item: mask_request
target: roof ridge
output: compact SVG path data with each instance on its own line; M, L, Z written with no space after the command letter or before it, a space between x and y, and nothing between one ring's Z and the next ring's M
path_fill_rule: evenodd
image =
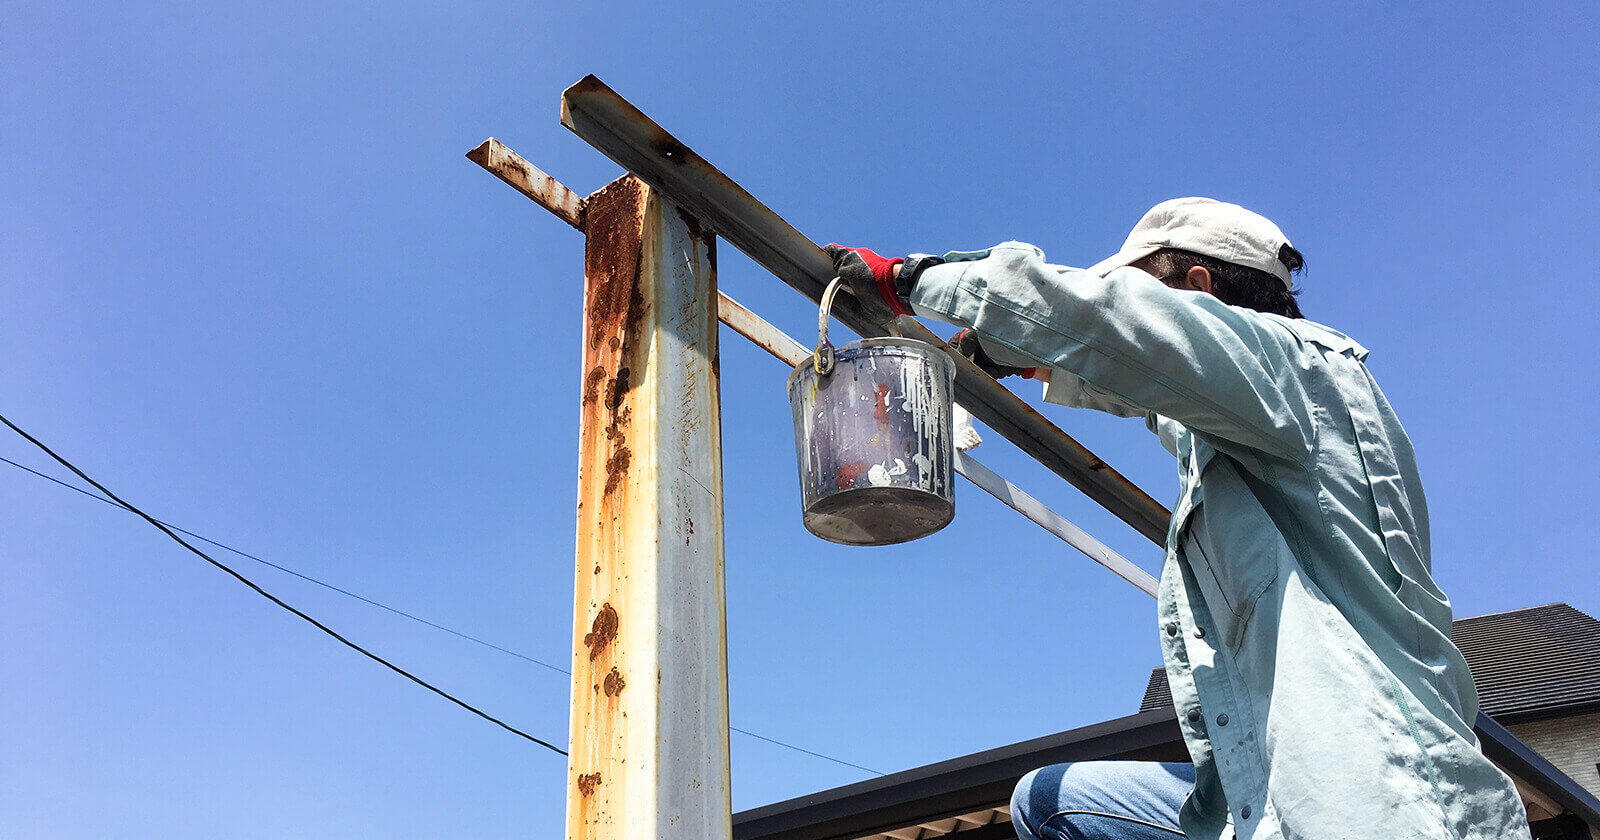
M1582 614L1587 615L1578 610L1567 603L1558 601L1545 604L1511 609L1501 611L1456 619L1451 623L1498 617L1518 613L1524 613L1554 607L1566 607Z

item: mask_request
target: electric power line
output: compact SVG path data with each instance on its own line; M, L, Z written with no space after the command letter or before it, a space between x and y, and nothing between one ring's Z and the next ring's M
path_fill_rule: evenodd
M517 735L565 756L567 752L556 746L520 730L459 699L426 681L353 642L314 618L278 598L230 567L213 558L181 537L168 527L116 495L1 414L0 421L100 492L111 501L142 518L182 546L275 604L292 613L343 644L455 704Z
M864 771L881 777L887 775L879 771L790 744L730 725L730 730L760 740L839 764Z
M0 461L80 494L86 497L136 514L160 527L184 534L242 557L368 604L402 617L450 634L471 642L540 666L564 675L570 676L570 670L542 661L522 653L504 647L390 606L259 557L189 530L150 517L124 503L103 497L7 458L0 456ZM731 731L794 751L846 766L879 776L886 775L879 771L747 730L730 725ZM106 491L97 484L4 418L0 416L1 420L77 474L109 495L109 491ZM188 548L216 565L215 561L179 540ZM423 684L427 687L458 703L461 702L430 686ZM545 745L550 746L514 729L512 731ZM304 618L311 619L279 602L277 602ZM489 717L468 706L467 708L487 718ZM507 726L494 718L488 718L503 726ZM335 637L348 644L350 643L335 634ZM363 654L372 655L357 647ZM384 661L383 664L395 667ZM409 678L417 679L406 673Z
M569 676L570 671L521 653L456 630L315 578L162 520L155 520L166 527L234 554L408 619L483 646ZM124 510L132 510L108 499L1 456L0 461L52 482L96 501Z

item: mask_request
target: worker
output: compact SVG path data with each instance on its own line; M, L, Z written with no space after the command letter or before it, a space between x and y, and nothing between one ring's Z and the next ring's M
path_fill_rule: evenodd
M1412 444L1363 362L1368 351L1344 334L1302 318L1291 281L1305 261L1273 222L1239 206L1202 197L1161 202L1140 219L1117 254L1085 271L1049 264L1035 246L1011 241L980 251L888 260L867 249L827 248L864 315L880 324L907 312L967 327L957 340L992 376L1019 374L1045 380L1045 401L1143 418L1179 462L1180 491L1166 540L1156 626L1177 717L1192 763L1082 762L1037 769L1020 780L1012 801L1012 821L1022 840L1189 837L1486 840L1530 836L1514 783L1481 753L1473 729L1479 705L1468 667L1450 638L1451 606L1431 575L1427 511Z

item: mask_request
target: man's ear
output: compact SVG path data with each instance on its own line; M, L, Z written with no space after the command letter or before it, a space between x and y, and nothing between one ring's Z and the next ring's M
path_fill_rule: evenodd
M1209 270L1201 266L1192 266L1185 274L1183 278L1183 287L1208 294L1213 294L1213 279Z

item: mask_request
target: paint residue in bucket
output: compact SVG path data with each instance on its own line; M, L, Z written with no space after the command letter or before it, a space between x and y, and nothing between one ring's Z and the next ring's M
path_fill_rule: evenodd
M918 469L917 486L931 489L934 473L934 459L938 457L946 444L944 439L948 432L948 403L938 398L940 393L926 368L906 366L900 370L903 401L900 408L911 420L913 436L919 443L919 451L912 454L912 458Z
M868 468L865 461L855 461L842 464L838 470L836 482L838 489L845 490L854 487L860 476Z

